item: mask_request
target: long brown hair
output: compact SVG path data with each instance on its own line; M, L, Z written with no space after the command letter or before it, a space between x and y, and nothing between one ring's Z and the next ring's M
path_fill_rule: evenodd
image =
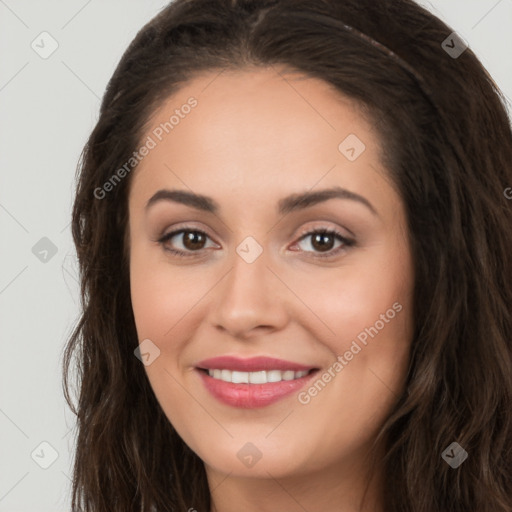
M210 510L210 497L203 463L176 433L157 402L141 362L133 355L138 343L130 298L129 251L125 243L130 173L100 199L98 191L138 148L149 116L170 95L200 71L280 65L326 81L364 108L381 138L384 164L405 205L415 267L414 300L415 329L406 385L402 396L382 427L378 439L386 439L385 472L385 510L392 512L512 512L512 203L505 192L512 184L512 132L502 93L469 47L457 56L446 50L460 46L460 41L447 39L454 30L411 0L175 0L140 30L120 61L104 95L98 121L82 153L71 226L80 266L83 313L64 351L64 396L77 418L76 454L74 462L72 510L93 512ZM458 468L451 467L440 455L454 441L469 454ZM77 369L78 402L75 408L69 394L69 368Z

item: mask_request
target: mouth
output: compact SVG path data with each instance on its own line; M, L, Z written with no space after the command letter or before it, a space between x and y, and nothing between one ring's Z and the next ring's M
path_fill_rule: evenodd
M226 405L238 408L248 409L265 407L289 396L298 391L308 383L319 371L319 367L311 367L287 361L264 357L245 359L240 359L229 356L225 356L202 361L195 369L205 387L214 398Z
M208 369L198 368L198 370L214 379L229 383L238 384L247 384L251 385L258 384L276 383L277 382L297 380L302 378L314 372L319 370L315 368L308 370L299 371L287 370L272 370L266 371L264 370L251 372L239 371L234 371L226 369Z

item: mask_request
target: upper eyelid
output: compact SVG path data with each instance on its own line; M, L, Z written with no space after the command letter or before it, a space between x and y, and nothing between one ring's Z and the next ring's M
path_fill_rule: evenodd
M204 228L187 225L182 226L178 225L179 226L173 228L169 230L164 230L158 238L159 239L166 237L170 237L170 235L176 236L177 235L187 231L196 232L200 232L204 234L213 241L215 237L211 236L208 230Z
M350 242L350 245L354 245L356 238L350 235L348 236L341 233L339 228L328 227L324 225L322 226L306 228L299 233L294 239L294 245L300 242L304 239L318 232L326 232L334 236L338 239L342 239L345 243ZM158 241L165 241L187 232L199 232L205 235L213 242L218 245L214 238L209 234L207 230L188 225L183 226L178 226L158 237ZM200 251L190 251L191 254Z
M345 227L341 228L323 225L317 227L313 226L300 230L297 240L301 239L305 236L312 234L312 232L321 231L339 232L341 229L350 233L348 235L340 234L343 238L350 239L356 239L355 235L350 230ZM172 235L170 234L176 235L184 231L195 231L203 233L213 240L215 237L210 235L209 231L205 228L201 227L197 227L189 224L181 225L178 224L177 226L168 231L164 230L158 239Z

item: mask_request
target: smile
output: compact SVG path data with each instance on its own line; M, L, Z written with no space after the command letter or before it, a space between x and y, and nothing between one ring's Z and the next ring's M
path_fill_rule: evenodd
M265 356L242 358L226 355L201 361L196 364L195 370L208 393L217 401L225 405L238 408L249 409L264 407L297 393L318 373L320 367L314 367L294 362Z
M313 370L295 371L289 370L283 371L279 370L261 371L252 372L234 371L223 369L209 369L208 372L209 376L215 379L230 383L241 384L262 384L279 382L284 381L289 381L299 379L305 376Z

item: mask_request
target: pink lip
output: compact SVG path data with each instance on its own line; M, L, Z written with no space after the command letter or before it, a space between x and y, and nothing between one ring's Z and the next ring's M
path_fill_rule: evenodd
M248 409L264 407L280 400L299 390L317 373L316 369L288 361L264 357L258 357L246 359L241 359L229 356L224 356L201 361L196 369L206 388L216 399L225 404L235 407ZM305 376L294 380L260 384L238 384L226 382L209 376L203 369L222 369L251 372L251 371L288 370L297 371L314 370Z
M302 371L314 369L314 366L308 366L288 361L262 356L243 359L231 356L222 356L207 359L197 363L197 367L203 369L225 369L233 371L242 371L246 372L278 370L285 371L289 370L294 371Z

